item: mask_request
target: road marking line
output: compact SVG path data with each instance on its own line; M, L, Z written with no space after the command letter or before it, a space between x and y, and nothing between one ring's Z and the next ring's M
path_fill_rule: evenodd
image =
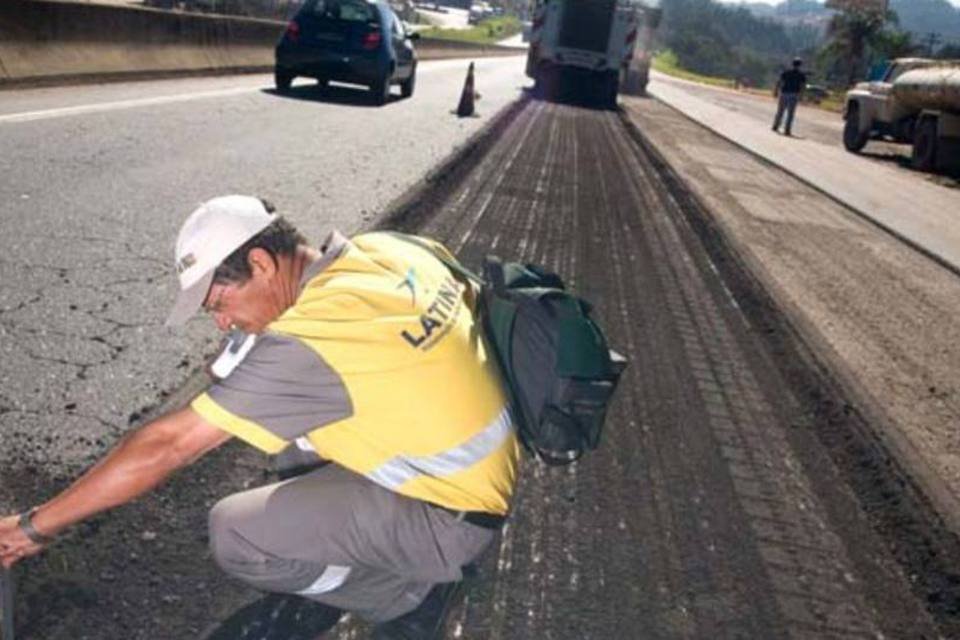
M243 94L272 89L272 85L258 85L254 87L239 87L194 93L178 94L107 102L0 115L0 124L33 121L135 108ZM419 63L418 74L430 73L463 64L466 59L451 59L449 60L423 61Z
M180 102L248 93L259 91L268 87L258 86L226 89L196 93L171 95L109 102L10 114L6 115L0 115L0 123L25 122L92 113L106 112L110 111Z

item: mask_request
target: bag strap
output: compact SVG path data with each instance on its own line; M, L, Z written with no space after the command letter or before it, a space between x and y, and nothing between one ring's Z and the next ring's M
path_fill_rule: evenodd
M465 267L461 264L436 251L434 247L414 236L393 231L383 231L382 233L419 247L427 251L442 263L449 269L460 276L481 286L482 287L487 285L486 280Z

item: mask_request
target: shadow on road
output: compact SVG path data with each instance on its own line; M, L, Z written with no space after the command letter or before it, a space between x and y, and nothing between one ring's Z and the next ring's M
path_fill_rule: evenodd
M525 87L521 90L533 100L535 100L601 111L609 110L616 111L619 107L605 105L599 97L591 94L573 91L558 91L544 95L545 94L539 94L531 87Z
M935 172L924 172L913 167L911 156L888 152L887 153L872 151L861 151L859 156L880 162L890 164L915 173L939 185L960 190L960 166L954 166L947 163L946 166L942 166Z
M350 106L373 108L379 107L365 88L332 85L322 86L318 84L293 86L287 92L280 92L274 88L262 89L262 92L268 94L282 98L305 101L320 102ZM391 95L387 104L391 104L402 99L397 95Z

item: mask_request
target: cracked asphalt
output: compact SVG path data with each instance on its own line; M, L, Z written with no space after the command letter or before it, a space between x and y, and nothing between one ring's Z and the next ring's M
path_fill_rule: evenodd
M712 214L685 181L692 176L714 189L695 162L670 166L674 145L704 144L702 132L654 103L633 114L635 125L658 130L655 137L629 128L619 114L528 100L510 107L491 140L399 204L395 198L487 119L457 121L449 118L463 68L441 64L416 99L373 111L342 90L323 97L307 85L285 100L259 89L256 77L224 81L222 99L164 99L203 81L94 89L89 100L121 106L89 109L72 94L60 108L43 92L0 111L0 169L14 180L2 182L0 325L3 329L0 506L24 506L59 488L197 371L215 342L208 322L198 319L181 334L161 328L173 285L166 259L177 224L198 199L231 189L269 196L315 239L333 225L348 233L364 226L388 224L438 237L474 267L487 252L519 257L556 269L591 302L612 343L632 360L610 413L602 448L564 469L524 464L514 514L449 623L447 637L500 639L721 638L945 638L957 636L959 545L933 523L903 474L871 440L869 422L804 346L714 227ZM19 568L18 636L26 640L198 638L257 594L221 576L206 551L206 511L222 495L270 480L265 459L243 445L230 445L209 456L147 498L73 529L66 540ZM521 60L487 62L499 82L479 81L487 115L519 95ZM364 637L366 627L348 618L329 635L343 640ZM750 156L720 147L714 153L740 163ZM389 201L405 216L383 219Z
M335 227L348 234L372 224L387 207L521 93L522 57L477 60L478 118L457 119L454 115L468 61L421 62L416 96L376 109L361 92L341 86L323 94L310 82L298 82L288 98L272 93L272 76L251 75L0 92L0 344L0 513L26 509L63 487L195 373L217 346L213 323L203 317L176 331L162 326L173 297L172 245L180 223L197 204L211 196L238 191L268 197L315 242ZM263 478L264 460L240 449L203 462L201 476L175 481L156 496L127 509L127 518L96 520L72 534L83 554L54 552L24 565L19 605L23 638L133 637L185 637L221 599L200 597L189 606L173 631L159 614L152 624L141 619L144 605L176 607L184 595L221 579L196 559L197 547L170 542L188 528L205 537L203 507L220 494ZM82 624L97 601L111 603L116 628L97 631ZM156 576L157 565L137 565L138 559L158 552L158 545L171 545L156 558L185 568L172 578ZM130 592L120 574L148 586L147 595ZM103 524L110 533L88 543L85 537ZM112 539L131 542L122 554L113 551ZM237 592L224 583L220 597ZM178 508L182 500L200 509Z

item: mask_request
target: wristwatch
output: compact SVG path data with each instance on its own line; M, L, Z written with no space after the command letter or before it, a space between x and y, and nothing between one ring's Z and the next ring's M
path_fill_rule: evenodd
M46 545L51 543L55 540L52 536L48 536L41 533L34 527L32 520L32 515L36 512L36 508L24 512L19 516L18 525L22 532L34 543L38 545Z

